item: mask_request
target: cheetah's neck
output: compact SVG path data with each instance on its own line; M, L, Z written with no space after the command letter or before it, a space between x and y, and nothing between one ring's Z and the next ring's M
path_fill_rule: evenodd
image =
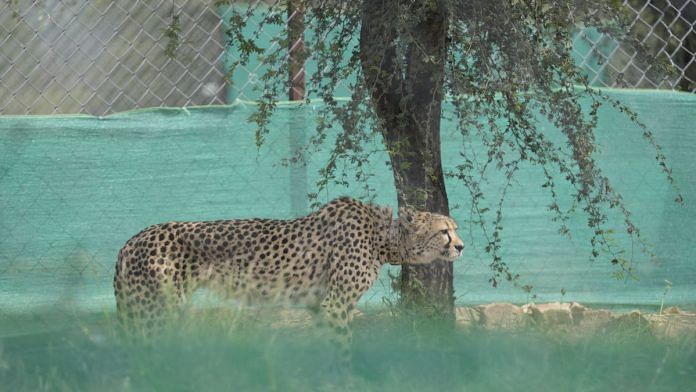
M392 264L403 264L405 259L400 238L401 240L400 226L398 220L391 217L387 232L387 238L385 242L386 252L386 258L385 262Z

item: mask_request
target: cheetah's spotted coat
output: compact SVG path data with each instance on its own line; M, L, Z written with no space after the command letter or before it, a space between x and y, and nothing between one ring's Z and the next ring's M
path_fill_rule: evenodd
M456 224L452 219L438 214L400 209L398 219L393 219L391 208L373 206L348 198L339 198L310 215L293 220L248 219L199 222L172 222L150 226L129 240L119 253L114 280L114 285L119 317L127 323L136 320L147 328L160 322L171 305L178 305L198 287L205 286L221 290L223 295L250 301L265 300L301 303L321 313L328 324L349 342L350 334L349 325L356 302L374 283L383 264L423 264L438 259L454 261L460 254L464 245L455 232Z

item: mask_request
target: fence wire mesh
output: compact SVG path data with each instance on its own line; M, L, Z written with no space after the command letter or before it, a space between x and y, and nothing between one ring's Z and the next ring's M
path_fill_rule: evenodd
M111 1L107 0L81 1L46 0L27 3L14 0L0 3L0 114L54 114L77 113L101 115L137 108L168 106L175 107L231 103L234 99L254 99L260 64L237 69L234 88L226 83L226 68L235 56L226 50L224 31L224 12L214 0ZM673 89L696 92L696 35L693 28L696 18L696 0L624 0L626 10L634 16L631 27L653 56L665 58L673 66L673 75L652 75L649 67L639 60L634 52L621 46L606 35L579 26L575 41L577 62L586 70L592 84L598 86ZM269 42L276 41L277 31L259 31L260 37ZM170 51L176 51L176 56L169 56ZM254 28L252 20L247 23Z
M47 0L35 2L29 7L20 2L3 2L0 6L0 31L4 38L0 44L0 110L4 114L37 114L82 113L99 115L131 109L156 106L183 106L225 103L224 71L220 60L225 52L221 19L212 2L200 1L61 1ZM174 57L165 55L173 32L178 36L178 55Z
M694 24L696 20L696 0L623 0L626 11L632 18L630 30L655 58L666 60L671 66L673 71L671 75L652 75L650 67L638 58L636 52L622 46L608 36L589 29L581 29L576 36L574 50L580 65L586 70L592 85L612 87L626 87L671 89L696 92L696 63L693 56L696 51L696 35L694 31Z

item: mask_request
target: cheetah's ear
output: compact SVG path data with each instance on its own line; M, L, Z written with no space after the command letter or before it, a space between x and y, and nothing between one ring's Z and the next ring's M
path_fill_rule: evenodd
M392 207L387 205L388 206L383 207L382 210L384 216L391 219L393 216L393 211Z
M400 207L398 211L399 218L404 221L410 223L412 223L414 218L415 211L407 207Z

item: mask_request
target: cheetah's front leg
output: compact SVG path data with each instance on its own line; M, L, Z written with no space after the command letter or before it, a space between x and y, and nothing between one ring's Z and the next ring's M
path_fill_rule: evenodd
M350 326L353 316L355 304L347 295L339 293L333 289L321 303L321 312L322 322L326 324L332 332L332 339L337 345L341 352L342 357L350 358L350 346L352 342L352 332Z

